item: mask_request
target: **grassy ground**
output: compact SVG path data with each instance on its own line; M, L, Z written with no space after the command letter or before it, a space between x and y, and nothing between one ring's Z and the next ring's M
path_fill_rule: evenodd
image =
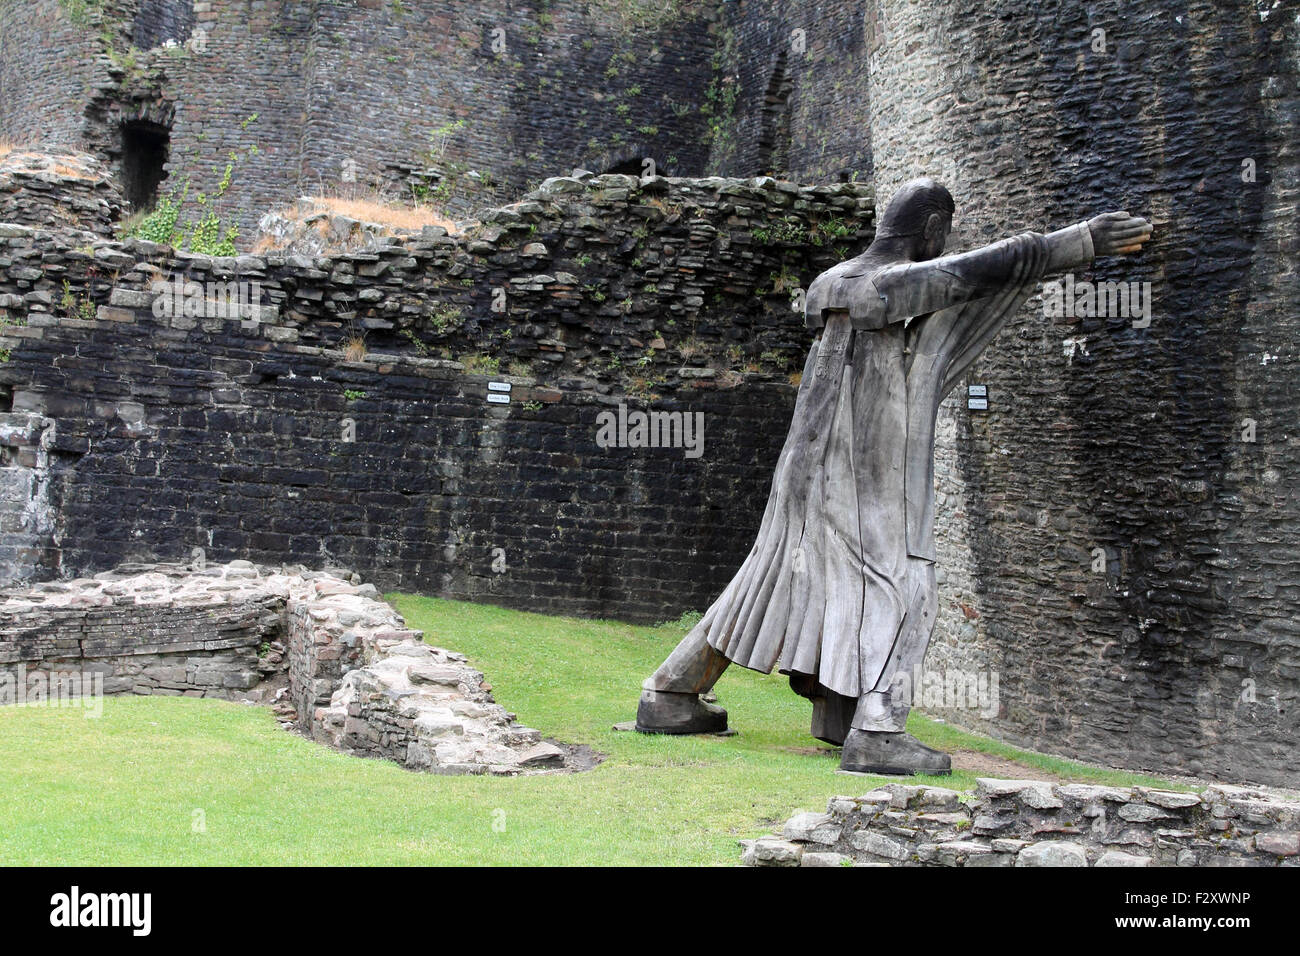
M498 700L549 736L590 745L609 756L590 773L517 778L445 777L411 773L384 762L347 757L280 730L267 708L183 698L110 697L100 719L86 719L81 710L0 707L0 864L736 864L738 839L771 831L795 809L823 809L830 795L865 793L876 781L835 774L838 759L807 735L809 705L789 691L786 680L732 668L717 688L739 734L729 738L673 738L611 732L611 724L633 717L640 682L683 634L679 625L650 628L520 613L485 606L398 595L394 603L432 643L462 651L488 674ZM1158 781L1024 753L915 716L909 729L931 745L977 749L1068 779L1121 784ZM974 785L970 774L957 773L948 778L917 778L961 789Z

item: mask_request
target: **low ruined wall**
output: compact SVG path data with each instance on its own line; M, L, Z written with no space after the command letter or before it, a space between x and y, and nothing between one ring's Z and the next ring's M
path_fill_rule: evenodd
M17 149L0 157L0 223L16 223L53 229L80 231L107 238L112 236L124 204L120 190L102 162L88 154L77 152L46 152Z
M27 589L0 592L0 704L96 698L107 693L232 698L272 705L281 725L348 754L392 760L409 769L446 774L479 773L510 775L575 769L571 748L547 741L495 701L483 674L469 665L462 654L425 644L421 632L407 628L401 616L354 573L258 567L245 560L203 567L173 565L127 566L86 579L43 583Z
M352 587L336 579L322 576L306 594L289 602L290 697L297 707L297 726L308 737L350 754L391 760L411 769L445 774L484 773L507 775L565 768L567 749L545 741L537 730L519 725L512 714L494 700L483 674L469 666L462 654L425 645L421 632L410 629L390 606L372 598L373 586Z
M744 863L762 866L834 866L839 865L1004 867L1015 866L1229 866L1300 866L1300 804L1264 790L1224 785L1209 786L1201 794L1141 787L1114 787L1019 780L979 779L974 793L893 783L857 797L832 797L825 813L796 813L785 825L781 834L744 842Z
M80 680L83 693L123 693L230 698L251 690L264 677L263 654L279 636L283 596L263 586L255 569L243 562L233 566L188 574L181 569L123 569L98 575L94 579L39 584L29 590L0 592L0 672L10 688L41 682L53 689L55 680Z

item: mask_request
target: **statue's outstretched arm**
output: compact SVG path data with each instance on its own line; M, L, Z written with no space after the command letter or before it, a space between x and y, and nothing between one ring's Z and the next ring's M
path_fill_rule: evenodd
M1012 279L1018 260L1015 243L1010 238L970 252L888 267L871 277L844 278L839 281L859 283L849 298L855 327L876 328L997 294ZM1048 257L1044 274L1051 275L1086 266L1097 256L1137 252L1152 233L1148 221L1117 211L1045 235Z

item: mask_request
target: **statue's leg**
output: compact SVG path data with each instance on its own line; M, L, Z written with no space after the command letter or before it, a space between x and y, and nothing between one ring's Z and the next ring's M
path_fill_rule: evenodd
M843 745L851 729L851 722L858 702L855 698L842 695L822 687L822 695L813 698L813 707L811 733L813 737L836 746Z
M727 715L724 709L700 699L700 695L710 690L730 663L726 657L708 644L704 629L697 627L688 634L654 673L643 682L643 690L637 711L636 730L646 733L687 734L722 732L727 729Z
M791 689L797 694L810 700L813 705L811 727L811 736L836 746L842 745L851 729L850 724L857 702L857 698L836 693L820 683L814 675L792 671L789 675Z
M945 775L951 773L951 758L946 754L924 745L904 731L912 699L906 681L920 666L929 642L937 609L937 596L933 566L928 562L912 559L907 574L908 607L904 626L880 682L887 689L870 691L859 698L851 721L851 730L845 740L841 766L845 770L876 773Z

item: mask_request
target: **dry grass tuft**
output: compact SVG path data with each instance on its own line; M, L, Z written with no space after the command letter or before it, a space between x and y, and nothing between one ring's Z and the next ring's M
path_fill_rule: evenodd
M85 181L92 181L97 178L85 168L58 161L57 157L64 154L57 152L49 152L41 148L28 144L22 144L7 140L0 139L0 161L12 156L16 160L25 157L37 157L40 161L40 166L63 178Z
M251 254L257 256L261 256L273 253L278 250L278 244L276 240L269 236L261 236L253 246L251 250Z
M389 204L378 199L358 198L348 198L326 195L316 195L308 198L335 214L362 221L374 223L394 229L406 231L418 231L427 226L441 226L451 234L457 234L455 223L430 206L425 205L409 206Z
M356 363L363 362L367 353L367 348L363 336L355 335L348 339L344 347L344 356L346 361Z

